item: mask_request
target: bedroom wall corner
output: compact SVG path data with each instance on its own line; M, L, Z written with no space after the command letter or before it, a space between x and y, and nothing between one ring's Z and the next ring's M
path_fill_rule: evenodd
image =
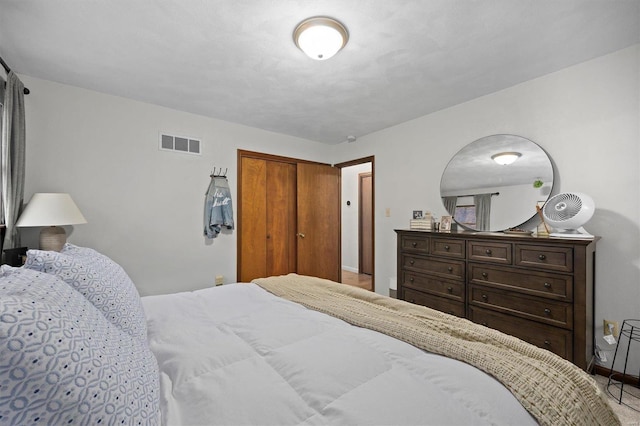
M318 161L327 161L326 146L315 142L239 125L27 76L20 76L32 93L26 98L27 146L25 200L36 192L69 192L87 219L89 224L67 228L69 242L95 248L121 264L129 274L142 295L169 293L213 286L217 275L224 275L226 283L236 281L236 231L225 231L215 240L206 240L203 235L204 196L213 166L227 168L233 201L237 201L237 148ZM201 156L158 150L160 131L172 134L201 138L203 151ZM24 242L37 248L37 229L24 229Z

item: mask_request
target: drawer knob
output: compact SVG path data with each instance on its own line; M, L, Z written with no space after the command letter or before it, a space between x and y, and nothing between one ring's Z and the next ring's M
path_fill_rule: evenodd
M413 242L412 245L414 248L417 247L417 242Z
M409 261L409 262L412 266L415 262L413 259Z
M551 342L549 340L545 340L544 343L545 346L551 346Z
M488 323L486 322L482 322L481 325L487 327L488 327Z
M489 249L486 249L485 251L486 255L490 256L492 253L493 252Z
M411 303L415 303L415 299L409 299L408 301Z
M448 288L447 286L447 291L450 293L454 292L453 291L453 289L450 285Z
M544 311L544 312L546 315L550 315L551 314L551 310L549 308L545 308Z
M414 278L412 275L409 279L409 281L413 283L414 282Z
M486 272L482 272L481 274L484 279L486 279L488 277L488 273Z
M489 297L485 294L482 294L481 297L485 302L488 298Z
M547 257L543 254L539 254L538 258L540 259L538 260L545 260L546 258Z
M446 245L444 247L445 251L449 251L450 250L450 246Z
M450 266L446 269L450 272L454 271L453 270L453 267Z
M551 284L547 282L546 283L545 281L544 286L546 289L550 289L551 288Z

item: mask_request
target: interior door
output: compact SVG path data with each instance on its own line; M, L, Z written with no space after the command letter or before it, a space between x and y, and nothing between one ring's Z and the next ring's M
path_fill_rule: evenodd
M238 274L237 281L242 282L250 282L253 278L267 277L267 217L265 213L267 206L267 162L262 159L243 157L240 162L239 195L238 214L239 220L238 255Z
M297 242L297 274L315 276L340 282L340 169L328 165L309 163L297 163L297 219L298 223Z
M373 200L372 185L372 173L360 173L359 175L359 273L369 275L373 275L373 213L372 204Z
M266 276L283 275L296 271L296 165L277 161L267 161L266 198Z

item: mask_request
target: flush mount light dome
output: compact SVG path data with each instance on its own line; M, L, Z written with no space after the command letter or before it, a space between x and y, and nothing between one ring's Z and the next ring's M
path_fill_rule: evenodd
M296 28L293 34L295 44L309 57L316 60L326 60L333 56L345 46L348 40L348 33L345 27L339 21L326 17L312 17L301 22Z
M518 152L504 152L493 155L491 158L497 163L501 165L508 165L514 163L522 154Z

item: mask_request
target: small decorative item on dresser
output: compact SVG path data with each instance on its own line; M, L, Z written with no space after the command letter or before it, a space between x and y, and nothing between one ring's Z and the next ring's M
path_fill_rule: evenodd
M426 211L423 215L423 211L419 210L415 210L417 211L413 211L413 218L415 219L410 220L410 229L421 230L426 230L430 231L433 227L433 218L430 212Z
M452 216L443 216L441 217L440 226L440 231L451 231L452 220Z
M541 220L541 223L537 226L536 233L539 236L549 236L549 229L544 219L544 217L542 212L542 208L546 202L542 201L538 201L536 207L537 213Z

